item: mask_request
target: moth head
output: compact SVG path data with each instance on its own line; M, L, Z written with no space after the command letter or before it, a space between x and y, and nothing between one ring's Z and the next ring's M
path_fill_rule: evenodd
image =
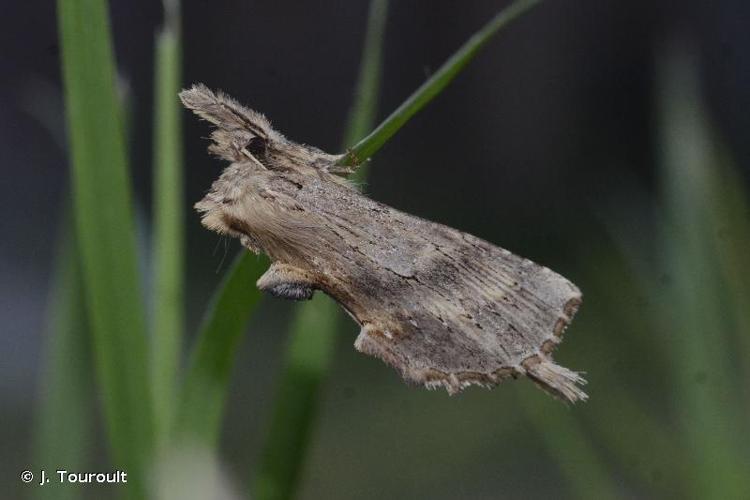
M212 143L209 147L210 152L231 162L250 162L260 169L282 171L295 170L303 174L319 171L334 173L341 173L334 165L341 156L328 154L314 147L296 143L287 139L280 133L273 129L269 121L264 115L241 105L222 92L214 92L202 84L198 84L181 92L180 97L184 105L202 118L212 123L216 128L211 135Z

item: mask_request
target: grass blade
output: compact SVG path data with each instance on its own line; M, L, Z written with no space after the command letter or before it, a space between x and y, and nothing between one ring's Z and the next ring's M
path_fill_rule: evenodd
M354 100L350 109L343 140L343 146L347 147L371 130L375 122L382 71L383 46L385 37L385 21L387 17L388 1L375 0L370 3L368 15L368 23L358 77L354 94ZM352 176L352 180L362 182L367 176L366 165L362 165Z
M128 471L129 482L124 490L131 499L145 497L145 474L152 447L152 414L147 375L147 343L142 293L137 263L133 211L122 125L122 114L116 98L115 73L106 2L102 0L59 0L57 5L71 155L74 208L87 310L93 335L94 357L112 454L116 466Z
M547 396L528 389L519 392L520 402L527 416L543 439L549 453L561 469L570 490L569 498L585 498L608 499L618 498L617 489L610 478L610 473L602 462L600 454L593 446L580 421L565 408L559 408L560 402L550 400Z
M724 144L715 144L713 172L715 187L711 205L710 224L717 229L714 251L717 255L718 267L721 271L722 286L727 290L725 308L731 318L729 340L737 357L738 380L747 380L750 376L750 263L747 258L747 250L750 246L750 194L747 190L745 181ZM750 388L745 384L741 384L740 388L745 407L745 422L750 421Z
M341 319L338 307L333 300L319 292L311 301L301 306L290 328L290 337L275 403L268 432L254 486L254 498L261 500L291 498L295 491L317 412L320 388L330 369Z
M413 116L435 97L441 93L444 89L463 69L476 55L483 46L497 33L532 7L541 0L517 0L500 12L489 22L466 42L421 86L400 106L366 137L350 149L339 161L340 165L356 166L369 158L376 152Z
M155 434L159 448L164 443L174 411L174 406L178 392L177 379L184 326L183 310L184 266L183 162L181 143L181 106L175 96L181 88L181 48L179 20L179 2L175 0L164 4L164 26L157 35L155 60L154 187L154 245L153 250L154 274L154 321L152 335L152 394L154 402Z
M257 257L243 249L234 261L214 295L199 332L198 340L192 354L182 392L176 423L176 438L190 442L191 446L214 448L217 442L230 375L236 348L261 294L255 283L268 266L267 259Z
M261 500L290 498L294 493L306 452L318 405L320 387L329 372L340 324L341 314L335 302L319 292L310 302L299 305L299 311L290 328L290 336L267 440L262 451L260 463L254 487L254 496ZM387 0L373 0L370 5L360 70L344 136L344 143L362 135L373 126L382 71L382 55L385 23L388 5ZM365 171L361 170L356 173L358 180L364 180Z
M701 106L694 63L686 53L676 49L666 52L660 65L659 110L661 141L661 173L668 227L663 235L665 266L674 284L669 290L670 312L676 328L671 350L681 428L686 440L690 478L696 498L741 498L750 488L750 480L746 472L747 457L744 419L737 396L744 388L735 375L733 365L737 358L732 346L736 328L731 319L737 315L731 308L732 302L725 299L729 286L722 277L724 273L718 248L716 220L712 220L712 212L724 195L718 187L716 147L707 126L707 114ZM721 222L729 232L736 221L726 220Z
M93 420L93 391L90 340L83 300L83 288L77 256L72 219L65 217L52 290L45 354L44 369L40 384L42 391L34 439L35 469L55 470L63 464L70 470L85 470L88 464L86 459L92 448L90 437ZM34 495L39 498L49 498L52 491L56 499L69 500L82 497L80 489L51 483L45 488L34 488Z

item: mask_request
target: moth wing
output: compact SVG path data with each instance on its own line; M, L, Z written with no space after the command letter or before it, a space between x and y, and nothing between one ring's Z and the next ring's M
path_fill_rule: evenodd
M586 382L578 374L554 363L550 357L581 302L581 293L571 282L549 269L460 231L437 225L441 229L432 233L443 236L431 246L440 250L424 252L416 259L410 283L412 293L390 320L365 323L355 343L357 350L378 357L399 370L405 379L431 388L443 387L454 394L471 385L490 387L511 376L525 375L555 396L571 402L586 399L586 394L577 386Z

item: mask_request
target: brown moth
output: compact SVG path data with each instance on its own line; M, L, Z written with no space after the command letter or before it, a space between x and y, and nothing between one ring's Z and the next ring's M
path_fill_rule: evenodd
M552 395L571 402L588 398L577 385L586 383L580 375L552 362L551 355L582 300L578 287L551 270L466 233L410 215L367 198L343 178L353 170L336 164L339 156L290 141L272 128L265 116L244 107L227 96L199 84L179 94L185 106L216 126L209 151L231 163L195 207L202 215L202 224L211 230L238 238L246 249L267 254L273 262L256 286L278 297L299 300L310 299L316 289L335 299L362 328L354 344L359 351L376 356L397 369L407 381L424 384L428 388L443 386L451 395L472 384L491 387L508 377L527 376Z

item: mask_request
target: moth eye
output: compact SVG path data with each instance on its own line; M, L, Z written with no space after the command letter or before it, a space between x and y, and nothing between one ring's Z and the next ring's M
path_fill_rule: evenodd
M245 149L254 156L264 156L266 151L266 141L259 137L252 137L249 141L245 147Z

